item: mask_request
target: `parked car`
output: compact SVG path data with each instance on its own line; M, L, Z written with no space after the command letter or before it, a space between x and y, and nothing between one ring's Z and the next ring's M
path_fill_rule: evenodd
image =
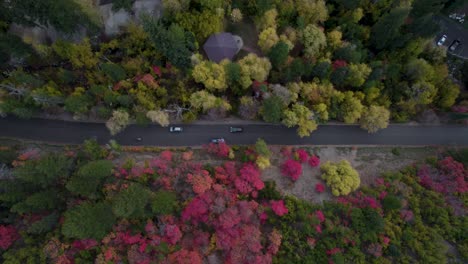
M212 144L213 143L217 143L215 144L220 143L224 143L225 142L224 138L215 138L211 139Z
M437 43L437 46L442 46L445 42L447 39L447 35L443 35L439 40Z
M449 50L451 51L455 51L461 44L462 43L458 40L457 40L453 41L453 43L449 46Z
M232 133L236 133L243 132L243 128L241 127L230 127L230 132Z
M183 130L183 128L181 127L175 127L171 126L169 130L171 132L182 132Z

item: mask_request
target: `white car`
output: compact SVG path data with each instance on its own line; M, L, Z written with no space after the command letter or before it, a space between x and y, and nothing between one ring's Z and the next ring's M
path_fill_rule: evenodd
M439 40L437 43L437 46L442 46L445 42L447 40L447 36L445 35L443 35Z
M182 127L175 127L171 126L169 130L171 132L182 132L183 131Z
M216 144L219 143L224 143L225 142L224 138L215 138L211 139L211 142Z

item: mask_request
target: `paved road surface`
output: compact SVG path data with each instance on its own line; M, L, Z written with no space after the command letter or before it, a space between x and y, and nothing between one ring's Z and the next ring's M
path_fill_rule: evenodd
M131 125L123 132L114 137L120 144L127 145L191 146L206 144L211 138L224 137L228 144L253 144L260 136L270 144L279 144L298 145L303 144L326 145L443 145L468 146L468 127L456 126L419 126L393 125L374 134L370 134L356 126L340 125L323 125L309 137L303 138L298 137L295 130L278 125L268 125L242 125L244 133L229 133L229 125L182 125L185 131L181 133L169 133L168 129L153 125L146 127ZM37 119L25 120L20 120L10 117L0 119L0 137L9 137L57 143L69 143L78 144L91 137L97 136L99 143L105 143L112 138L103 124L58 121ZM142 137L141 143L136 141L136 137Z
M461 44L452 54L462 58L468 59L468 30L464 28L461 24L444 16L438 16L434 19L439 23L441 29L440 34L437 35L435 41L438 41L443 34L447 35L447 39L443 46L448 48L452 43L456 39L460 40Z

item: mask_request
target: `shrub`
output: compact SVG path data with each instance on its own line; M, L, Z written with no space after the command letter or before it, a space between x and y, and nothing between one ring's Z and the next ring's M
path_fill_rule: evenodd
M401 207L401 201L396 196L392 195L387 195L382 201L382 205L384 210L386 211L390 211L399 210Z
M358 188L360 184L360 178L358 173L351 165L348 161L343 160L338 163L327 162L321 166L322 176L322 180L323 178L331 189L333 195L337 196L342 195L346 195L350 193Z

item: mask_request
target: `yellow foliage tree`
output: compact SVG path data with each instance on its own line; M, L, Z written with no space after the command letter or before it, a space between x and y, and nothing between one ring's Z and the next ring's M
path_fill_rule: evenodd
M237 62L241 68L241 77L239 82L243 88L248 88L252 83L252 79L257 81L262 82L266 80L272 67L270 61L266 58L262 58L253 53L252 52Z
M275 28L271 27L269 27L261 32L259 36L259 39L258 44L261 49L264 53L266 53L279 41L279 37L278 36Z
M364 109L360 121L360 127L366 130L370 133L374 133L381 129L383 129L387 127L389 123L390 111L384 107L380 106L373 105Z
M271 166L270 159L267 157L259 155L256 160L256 165L262 170L263 170Z
M360 178L358 172L353 168L349 162L345 160L341 160L341 161L337 163L327 162L321 166L322 178L331 189L333 195L338 196L343 195L347 195L358 188L360 184Z
M146 115L153 123L157 123L161 125L163 127L167 127L169 124L169 117L168 113L161 110L155 110L151 111L148 111Z
M227 82L225 68L223 65L218 64L208 61L203 61L195 66L193 70L192 75L195 81L199 83L203 83L204 86L210 91L224 91L227 87Z

